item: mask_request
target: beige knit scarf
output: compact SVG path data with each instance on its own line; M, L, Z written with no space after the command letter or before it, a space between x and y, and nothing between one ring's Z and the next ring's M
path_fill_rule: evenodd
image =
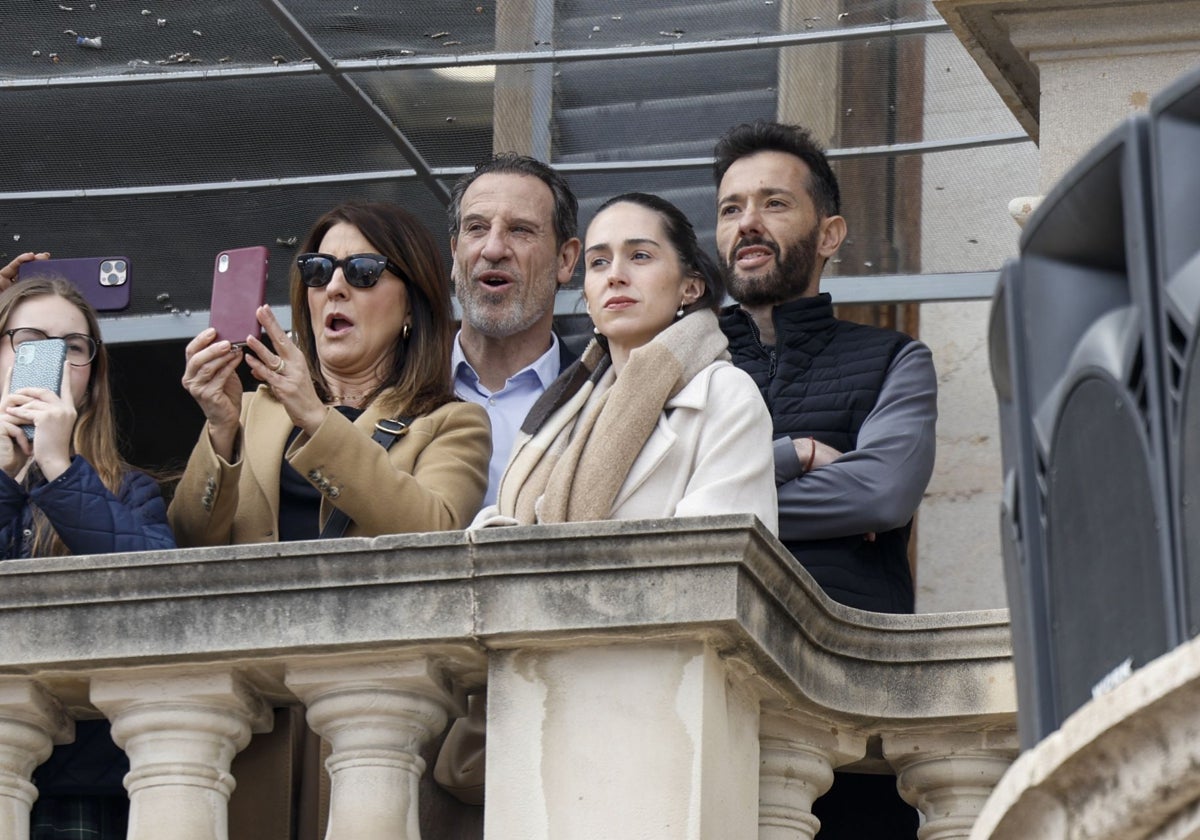
M602 520L610 518L613 503L635 460L654 429L667 401L681 390L696 374L717 360L728 360L727 343L714 313L700 309L671 324L647 344L633 351L618 379L611 370L611 359L603 343L593 339L582 356L551 385L530 411L500 485L497 502L500 514L523 524ZM589 398L597 389L603 392L589 403Z

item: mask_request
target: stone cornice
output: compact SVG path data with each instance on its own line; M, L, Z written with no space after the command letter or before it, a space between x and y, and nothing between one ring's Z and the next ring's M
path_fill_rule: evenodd
M964 45L1026 131L1037 142L1040 131L1040 81L1039 62L1088 55L1104 56L1119 52L1141 55L1160 50L1195 50L1200 41L1200 4L1192 0L1162 0L1153 3L1142 0L934 0L934 5Z
M908 616L869 614L829 602L798 563L750 516L726 516L701 519L594 523L300 543L0 563L0 674L26 674L63 680L99 669L219 661L241 663L269 695L281 693L283 663L376 649L443 651L461 680L480 682L486 650L680 638L704 640L752 676L772 702L853 723L887 720L889 730L995 726L1011 728L1016 705L1005 611Z

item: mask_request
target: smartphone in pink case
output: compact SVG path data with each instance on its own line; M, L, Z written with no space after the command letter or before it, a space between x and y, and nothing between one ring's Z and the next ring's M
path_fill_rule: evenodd
M268 249L262 245L221 251L217 256L214 266L209 325L217 329L217 340L225 339L235 344L244 344L248 335L261 337L261 327L256 318L257 309L264 303L268 268Z

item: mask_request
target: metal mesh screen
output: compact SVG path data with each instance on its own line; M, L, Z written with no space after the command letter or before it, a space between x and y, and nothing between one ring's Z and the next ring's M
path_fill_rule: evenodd
M0 260L24 250L50 250L58 257L126 254L134 265L133 305L127 315L162 315L162 337L178 337L165 311L207 307L213 256L222 249L260 243L273 248L269 301L286 303L286 271L295 242L322 211L349 197L389 199L414 209L445 242L444 194L455 178L495 150L517 148L560 165L581 197L583 223L603 198L626 189L656 190L682 205L711 244L714 191L708 162L715 139L737 121L777 117L810 125L831 150L844 185L852 238L834 274L875 274L994 270L1017 237L989 243L983 230L1003 227L1003 200L1036 187L1028 163L1031 147L1002 103L926 0L725 0L707 3L632 3L613 0L452 0L424 3L383 0L43 0L6 4L0 15L0 101L8 118L0 164Z

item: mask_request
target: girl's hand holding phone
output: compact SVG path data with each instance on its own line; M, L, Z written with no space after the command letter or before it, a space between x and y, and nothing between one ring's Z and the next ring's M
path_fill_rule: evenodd
M64 368L60 395L46 388L22 389L17 395L28 394L29 400L25 405L26 415L35 427L32 456L47 481L53 481L70 467L72 440L77 414L75 401L71 386L68 363L64 363Z
M10 477L14 479L25 465L31 452L31 445L22 428L23 421L12 414L10 408L16 396L8 392L11 375L11 370L4 374L3 392L0 396L0 468Z
M15 418L17 422L17 431L21 439L16 441L26 458L31 454L47 481L53 481L70 467L72 436L77 415L67 363L65 362L60 395L49 389L36 387L22 388L4 397L5 416ZM20 425L33 425L35 432L31 447ZM11 438L11 433L4 436Z

